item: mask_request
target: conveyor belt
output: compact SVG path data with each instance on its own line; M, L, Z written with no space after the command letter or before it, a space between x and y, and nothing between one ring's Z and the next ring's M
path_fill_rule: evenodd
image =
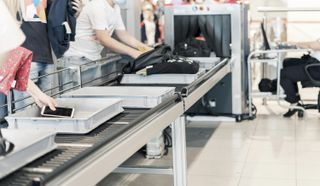
M12 185L16 186L33 185L43 185L49 182L52 185L58 181L65 180L67 175L61 175L67 170L73 167L71 172L75 170L78 176L80 168L79 164L83 163L88 164L87 156L92 154L99 157L99 152L102 147L106 153L115 145L120 144L127 147L130 143L121 141L132 135L134 140L138 140L137 135L141 135L141 142L147 142L147 138L150 140L153 135L162 130L172 122L173 122L175 117L182 115L185 110L184 109L196 101L196 97L202 96L212 85L225 75L228 71L227 63L223 62L219 68L224 68L217 72L222 77L212 77L216 71L213 70L206 73L198 84L193 84L187 91L192 98L188 102L188 93L184 99L185 104L181 104L182 98L180 95L173 96L156 107L150 110L142 109L127 109L121 114L110 120L86 135L58 135L56 138L59 148L18 170L0 181L0 185ZM117 167L122 163L117 159L117 163L111 162ZM135 150L140 149L137 144ZM89 182L94 184L94 181ZM113 125L117 123L119 125Z
M17 171L8 176L4 179L0 181L0 185L7 186L11 185L16 186L32 185L36 185L40 178L56 169L70 160L77 157L77 155L90 147L94 144L102 141L112 137L113 136L109 134L115 134L131 125L112 125L112 123L119 122L126 123L124 122L132 121L133 118L136 118L146 111L146 109L126 109L125 111L109 121L94 130L88 134L84 135L57 135L55 140L59 147L55 150L44 156L29 164Z

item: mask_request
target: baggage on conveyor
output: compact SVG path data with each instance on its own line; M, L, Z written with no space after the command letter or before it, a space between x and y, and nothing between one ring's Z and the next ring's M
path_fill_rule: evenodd
M123 73L128 74L135 73L144 70L146 75L157 74L195 74L199 71L199 66L198 62L184 57L178 56L173 54L170 47L166 45L161 45L152 50L147 52L143 54L136 59L131 61L123 69Z

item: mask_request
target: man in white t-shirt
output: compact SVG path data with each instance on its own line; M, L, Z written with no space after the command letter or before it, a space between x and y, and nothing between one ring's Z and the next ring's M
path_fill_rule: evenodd
M75 42L71 43L70 48L65 55L65 57L85 57L91 60L96 60L101 58L100 54L105 47L117 53L131 56L132 58L136 58L143 53L144 50L151 50L148 46L139 41L129 34L126 30L122 20L121 15L119 4L121 3L125 3L125 0L94 0L87 3L80 15L77 21L77 25ZM119 41L111 37L114 33L119 39Z
M114 52L121 54L125 56L129 56L135 59L145 51L151 50L151 48L136 39L127 32L121 17L121 14L119 5L126 3L126 0L93 0L87 2L79 16L77 22L75 42L70 43L70 47L58 64L59 69L67 67L71 67L69 71L64 71L63 79L59 81L64 84L63 89L68 90L79 85L79 76L76 70L78 68L72 68L101 58L101 53L104 47ZM82 81L87 82L98 78L102 76L101 71L96 68L90 70L90 72L82 74ZM118 41L112 37L113 34L117 35Z
M305 42L293 43L299 48L310 49L314 50L309 55L305 55L300 58L288 58L284 59L283 64L283 68L281 71L280 83L285 92L286 96L285 100L293 106L301 106L299 92L297 83L300 82L310 81L310 80L305 70L306 65L313 63L320 63L320 41L315 42ZM320 72L318 69L314 69L310 72L314 79L320 79ZM282 116L286 117L290 117L294 115L299 109L290 109Z

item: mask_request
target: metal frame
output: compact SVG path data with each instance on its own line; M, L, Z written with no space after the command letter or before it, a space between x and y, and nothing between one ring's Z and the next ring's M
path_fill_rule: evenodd
M231 15L231 24L232 34L231 38L232 42L230 48L231 46L232 57L231 55L232 63L231 67L232 77L232 114L239 115L247 113L246 97L245 93L246 85L245 81L248 81L245 77L246 73L245 70L245 55L250 51L246 51L248 47L248 43L245 41L248 36L247 28L245 28L247 24L247 11L248 7L246 5L238 4L210 4L206 5L192 5L174 6L170 6L166 7L165 12L165 43L173 47L174 43L174 16L179 15ZM201 11L195 11L196 8Z
M113 172L150 173L148 174L172 174L174 179L174 186L187 186L187 171L186 148L186 119L183 113L191 106L217 83L228 73L230 72L231 65L228 60L224 60L217 65L217 67L208 72L205 76L210 74L211 76L198 83L197 88L191 91L189 95L185 97L179 102L170 105L170 106L158 111L154 115L146 116L143 115L144 119L140 121L138 125L136 125L119 137L112 141L105 144L100 148L82 159L80 163L73 164L70 168L64 170L63 174L50 178L46 185L95 185L107 175ZM164 130L168 125L172 125L173 147L173 167L118 167L140 148L144 145L160 131ZM43 171L48 172L58 170L34 170L24 169L31 172ZM80 146L83 144L73 144L69 145L64 143L62 146ZM213 74L209 72L216 72Z
M187 168L186 145L186 117L182 115L171 124L172 130L172 141L173 139L172 148L173 158L172 162L174 167L161 167L149 166L121 167L116 168L114 172L117 173L121 173L144 174L154 174L169 175L173 175L174 181L174 186L187 186Z
M232 64L228 63L227 63L216 73L212 76L200 86L186 97L184 99L185 106L185 110L187 110L193 105L202 97L213 87L226 75L229 73L230 73L231 68L230 65Z
M82 80L82 70L85 66L94 65L100 65L100 63L109 63L120 59L120 56L116 55L112 56L108 57L110 58L104 58L94 61L93 61L77 66L76 69L78 76L78 82L80 83L69 88L63 89L60 88L67 84L73 83L72 81L62 84L62 82L60 82L60 77L59 78L59 85L50 89L42 91L45 92L51 91L57 89L59 89L60 90L55 93L50 95L51 96L57 96L67 91L83 87L87 84L103 78L108 76L112 74L109 74L105 75L84 83ZM20 108L15 108L14 110L13 104L31 98L31 96L28 96L21 99L15 100L12 99L12 93L13 91L11 90L7 97L7 109L9 114L11 114L15 112L23 109L29 106L34 104L34 102L26 105ZM36 78L31 79L35 81L48 76L52 76L56 75L60 76L60 75L60 73L74 69L74 68L65 67L54 72L43 75ZM1 106L5 108L5 105Z
M278 100L279 100L284 97L281 95L280 82L280 74L282 66L280 63L281 62L280 54L286 53L299 52L309 52L312 50L308 49L281 49L279 50L259 50L251 52L249 56L248 57L248 63L247 67L248 75L248 100L249 112L249 116L252 117L253 116L252 109L253 98L252 87L252 71L251 73L252 63L255 62L266 62L262 60L253 59L256 61L253 61L252 58L257 55L264 54L276 54L276 58L273 60L277 62L277 93L274 97ZM267 94L263 97L268 97L269 95L270 94ZM270 61L268 60L266 61L268 62Z
M162 113L159 117L149 119L142 124L135 130L131 131L130 135L125 136L116 142L109 144L97 151L92 155L88 157L79 165L75 165L72 169L68 170L62 175L49 182L48 185L80 185L78 184L92 185L97 183L107 175L112 172L125 173L137 173L160 174L172 174L174 178L174 186L187 186L187 172L186 149L186 117L182 114L226 75L226 74L230 72L230 64L228 61L224 61L217 66L221 69L204 82L180 102L171 108ZM119 167L121 163L128 159L138 149L145 144L160 131L167 127L172 122L173 156L173 168L163 167ZM112 158L112 162L108 161ZM90 176L90 180L86 178ZM133 140L136 143L132 143Z
M320 11L320 8L308 7L293 7L289 8L279 7L258 7L258 12L315 12Z
M179 102L172 107L161 113L159 117L149 119L141 124L127 135L118 140L108 144L83 160L81 164L77 164L73 167L66 171L60 176L50 181L47 185L76 185L93 185L97 183L116 168L119 166L141 147L160 131L172 123L176 119L177 115L182 115L184 111L182 102ZM175 133L177 137L183 137L183 131L182 131L184 124L178 121L177 124L182 126L176 126ZM180 172L178 174L174 174L175 180L179 180L178 183L184 183L182 176L187 176ZM178 171L183 170L185 166L177 164L174 169ZM177 146L184 149L182 142L177 140L176 145ZM176 153L182 157L183 152L181 153ZM178 186L185 186L183 185L175 185Z

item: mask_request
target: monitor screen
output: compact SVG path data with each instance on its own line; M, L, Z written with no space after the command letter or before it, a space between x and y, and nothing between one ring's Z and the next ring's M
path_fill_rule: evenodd
M264 27L264 23L262 22L261 24L261 28L263 40L263 45L265 50L270 50L271 49L269 43L266 32Z

